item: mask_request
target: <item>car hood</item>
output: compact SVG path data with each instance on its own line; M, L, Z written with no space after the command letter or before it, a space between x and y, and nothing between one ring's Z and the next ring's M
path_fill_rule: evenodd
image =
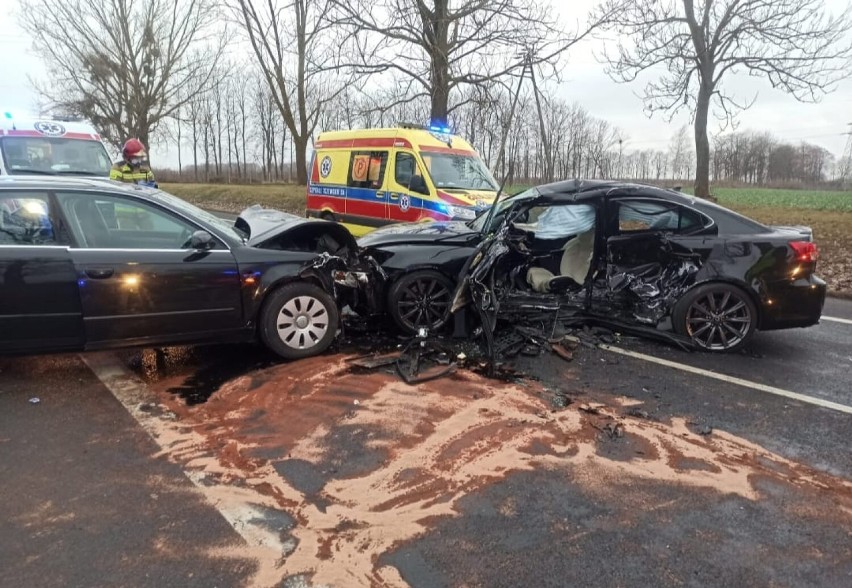
M479 236L478 231L472 229L463 222L459 221L448 221L444 222L429 222L394 224L373 231L358 239L358 245L362 247L377 247L389 245L412 243L431 243L438 242L451 244L455 243L464 244Z
M254 247L261 247L270 240L277 239L290 233L304 235L314 229L319 233L331 233L341 245L347 245L353 252L356 248L355 239L346 227L338 223L319 219L310 219L273 209L266 209L259 205L255 205L242 211L235 222L235 227L248 233L249 237L247 245Z

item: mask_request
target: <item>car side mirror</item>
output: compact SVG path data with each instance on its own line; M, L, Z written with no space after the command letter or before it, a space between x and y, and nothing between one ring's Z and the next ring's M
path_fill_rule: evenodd
M198 230L191 235L190 242L191 249L206 251L215 248L216 243L214 238L209 232L202 230Z
M409 183L409 189L414 192L426 195L430 193L427 185L423 176L417 175L413 175Z

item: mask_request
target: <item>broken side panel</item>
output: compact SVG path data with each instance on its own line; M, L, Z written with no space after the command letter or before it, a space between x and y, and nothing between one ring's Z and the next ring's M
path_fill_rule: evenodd
M618 236L609 238L607 245L606 296L611 308L630 315L626 317L650 325L656 325L669 315L676 301L693 285L702 265L702 257L691 249L679 244L663 233Z

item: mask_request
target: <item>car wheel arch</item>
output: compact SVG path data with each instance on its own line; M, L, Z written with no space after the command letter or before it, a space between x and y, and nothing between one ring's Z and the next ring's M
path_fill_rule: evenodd
M694 282L687 290L685 290L672 305L671 311L673 311L678 302L694 290L703 286L715 284L724 284L736 287L746 293L755 307L757 315L757 330L760 330L763 319L763 310L760 298L751 286L742 281L723 276Z
M753 295L748 293L748 289L733 280L706 280L685 291L671 308L672 331L693 340L696 347L707 351L725 353L741 349L760 328L760 311ZM723 293L724 297L720 301L718 297Z
M336 336L339 326L340 315L336 300L333 295L316 282L309 280L296 278L296 279L283 279L276 283L277 287L270 289L259 306L256 318L256 329L257 337L260 341L274 352L286 359L297 359L320 353L330 345ZM306 352L291 348L288 342L278 341L269 326L269 318L267 314L277 295L288 288L303 289L316 288L317 293L305 292L299 295L317 299L328 309L322 314L332 321L324 324L322 338L317 341L318 351L312 351L312 347L306 348ZM322 299L325 295L328 299L330 304L324 304Z

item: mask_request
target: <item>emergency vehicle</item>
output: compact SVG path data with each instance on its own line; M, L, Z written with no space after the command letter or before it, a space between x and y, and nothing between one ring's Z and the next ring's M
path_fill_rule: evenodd
M469 143L443 128L404 124L394 128L322 132L315 142L307 193L306 215L339 221L347 225L357 237L377 227L391 223L442 220L469 220L493 202L499 186L477 153Z
M66 175L108 177L112 163L108 153L99 135L92 125L82 120L68 119L21 117L5 111L0 117L0 175Z

